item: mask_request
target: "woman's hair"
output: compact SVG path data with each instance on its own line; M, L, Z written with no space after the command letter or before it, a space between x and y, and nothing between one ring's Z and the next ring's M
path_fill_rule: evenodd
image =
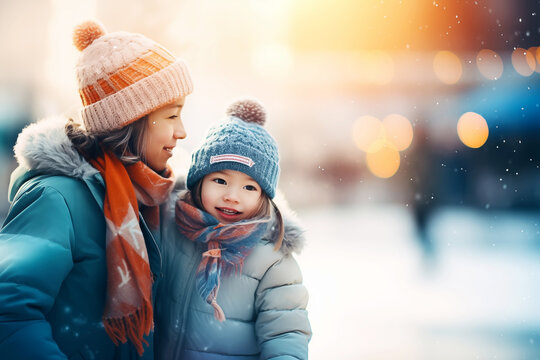
M260 200L259 207L255 213L252 218L259 218L270 217L272 208L273 208L276 219L277 226L279 226L279 230L277 240L276 239L274 250L278 250L281 246L284 236L284 225L282 216L280 210L270 197L262 190ZM195 185L192 191L188 191L188 200L191 200L196 207L202 210L204 210L201 193L202 190L203 178L198 181ZM273 233L275 233L275 229L273 229Z
M147 116L127 125L120 129L111 131L104 133L96 133L90 134L81 128L81 124L75 123L74 119L69 119L65 127L65 131L68 137L79 152L89 158L94 158L100 155L102 151L100 145L111 151L126 165L130 165L140 161L145 161L144 155L146 144L146 136Z

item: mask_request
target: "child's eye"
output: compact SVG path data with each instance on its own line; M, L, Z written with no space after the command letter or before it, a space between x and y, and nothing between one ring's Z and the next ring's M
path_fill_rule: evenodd
M251 185L246 185L244 188L249 191L257 191L257 188L255 186Z
M226 181L224 179L220 178L216 178L211 181L213 181L219 184L226 185Z
M168 118L170 119L174 119L179 117L177 115L173 115Z

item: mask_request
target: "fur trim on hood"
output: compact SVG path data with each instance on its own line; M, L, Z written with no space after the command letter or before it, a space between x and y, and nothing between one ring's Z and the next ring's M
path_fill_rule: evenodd
M63 175L81 179L93 176L100 173L82 157L74 147L65 132L66 117L57 116L41 120L26 127L19 135L14 150L16 159L20 165L29 170L36 170L41 173L53 175ZM284 198L278 191L274 200L282 214L285 228L284 239L280 251L286 254L301 252L305 242L304 231ZM177 178L176 191L185 188L185 175ZM271 227L265 237L274 240L277 236L275 227Z
M78 152L74 147L65 132L66 118L62 116L57 116L44 119L28 126L19 134L14 150L16 159L20 165L30 170L36 170L44 174L59 175L64 175L77 178L84 178L93 176L99 172L86 161Z
M294 212L290 208L286 200L280 191L278 190L274 199L274 202L281 213L284 225L284 238L280 249L283 253L288 254L295 253L300 254L304 246L305 242L304 229ZM278 234L276 227L272 226L265 237L272 239L276 239Z

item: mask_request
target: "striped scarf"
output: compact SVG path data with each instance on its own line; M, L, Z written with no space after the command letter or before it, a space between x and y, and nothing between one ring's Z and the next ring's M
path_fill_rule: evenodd
M201 297L214 308L214 315L217 320L224 321L226 316L216 300L219 289L221 275L227 276L233 272L237 273L241 272L245 259L266 231L270 218L249 219L230 224L221 224L215 217L193 205L187 196L185 192L177 201L175 212L178 231L192 241L206 245L206 251L203 252L201 261L198 267L196 275L196 286Z
M139 223L138 200L145 206L144 212L151 227L159 226L159 204L165 201L174 186L174 178L171 170L167 169L164 178L140 161L132 165L126 166L113 154L103 149L103 155L89 161L101 174L105 183L104 214L106 222L106 257L108 274L106 303L102 319L106 332L116 345L120 342L124 343L129 339L134 344L140 356L144 352L143 342L148 345L143 336L148 335L153 326L153 312L151 300L151 274L145 242Z

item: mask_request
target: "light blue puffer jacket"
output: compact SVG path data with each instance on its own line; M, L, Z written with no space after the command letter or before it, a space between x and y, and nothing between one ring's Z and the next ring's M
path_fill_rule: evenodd
M130 343L116 347L105 331L101 319L106 298L107 268L105 253L105 223L103 212L104 184L100 174L76 152L64 132L65 119L36 123L22 132L15 150L19 161L23 166L13 173L10 193L11 209L0 232L0 360L67 359L140 359L135 349ZM161 277L161 258L158 234L152 234L142 220L141 227L147 246L151 270L157 280ZM149 342L142 359L153 359L153 338L152 334L145 339ZM158 281L154 281L154 295Z
M158 290L159 302L156 307L156 359L170 360L179 359L187 360L202 359L212 360L303 359L308 359L308 343L311 337L311 330L306 309L308 298L307 289L303 286L301 271L291 252L300 250L303 244L302 232L298 226L292 224L289 216L285 226L285 237L281 250L274 251L273 235L270 230L246 259L241 273L222 278L217 300L225 313L226 319L222 324L214 318L213 308L202 299L195 288L195 273L203 251L201 246L185 238L177 231L174 216L174 202L172 201L163 213L162 230L164 265L164 278Z

